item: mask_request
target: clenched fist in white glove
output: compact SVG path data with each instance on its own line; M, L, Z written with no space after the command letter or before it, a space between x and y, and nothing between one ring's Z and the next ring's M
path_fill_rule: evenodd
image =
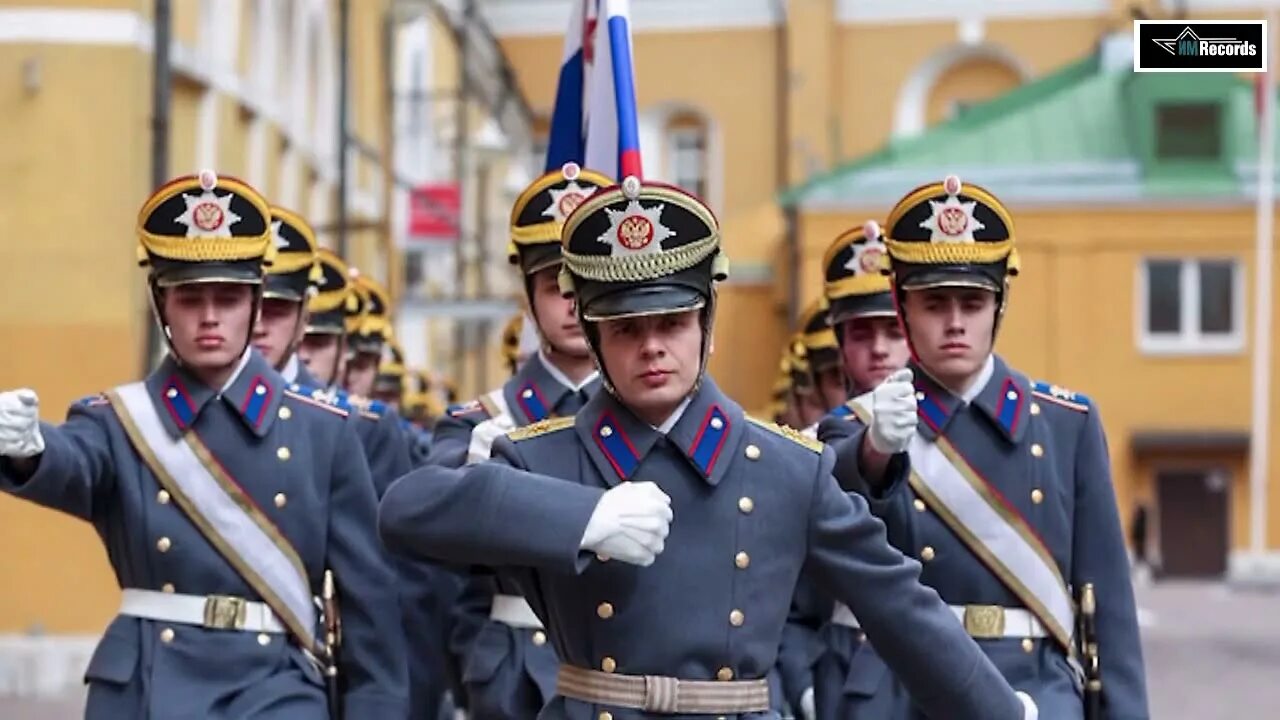
M1023 704L1024 708L1024 720L1038 720L1039 716L1038 711L1038 706L1028 694L1022 691L1016 691L1016 694Z
M917 425L917 404L912 369L904 368L895 372L878 385L871 393L873 418L867 437L872 449L887 456L905 451Z
M652 482L624 482L604 493L587 524L580 547L625 562L642 566L651 565L663 549L673 515L670 505L670 498Z
M800 708L800 715L803 720L816 720L815 689L811 687L804 690L799 700Z
M514 421L508 415L502 415L479 423L472 431L466 462L468 465L486 461L490 459L492 447L497 438L502 436L515 429Z
M45 445L39 426L39 406L37 394L28 388L19 390L0 392L0 455L15 458L27 458L39 455L44 451Z

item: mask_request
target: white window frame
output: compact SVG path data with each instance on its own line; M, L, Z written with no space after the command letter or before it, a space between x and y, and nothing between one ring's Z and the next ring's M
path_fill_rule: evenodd
M1137 266L1136 298L1137 342L1139 350L1148 355L1225 355L1242 353L1245 349L1245 309L1246 293L1243 263L1237 256L1203 256L1189 257L1143 256ZM1205 334L1199 330L1200 298L1200 267L1202 262L1230 262L1232 272L1232 303L1231 332ZM1180 317L1178 333L1153 333L1148 331L1149 311L1148 302L1149 275L1148 268L1152 262L1179 262Z
M712 190L710 154L711 137L706 124L701 122L696 126L681 126L668 129L665 134L665 141L667 150L666 165L666 175L670 182L685 187L689 183L682 183L678 175L681 155L683 151L678 146L682 139L695 138L701 140L700 163L700 182L702 186L700 194L704 201L710 202L709 196ZM684 188L695 193L695 188L691 186Z

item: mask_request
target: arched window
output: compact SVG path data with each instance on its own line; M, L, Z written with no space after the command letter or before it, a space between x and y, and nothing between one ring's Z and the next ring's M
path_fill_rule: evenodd
M664 134L665 156L665 177L674 184L702 198L708 197L710 172L708 157L709 135L706 123L699 115L689 112L678 112L668 116Z
M897 101L893 133L895 137L908 137L919 134L932 124L949 119L973 104L994 98L1019 86L1028 79L1030 72L1020 60L1004 49L996 46L960 44L945 48L923 61L904 83Z

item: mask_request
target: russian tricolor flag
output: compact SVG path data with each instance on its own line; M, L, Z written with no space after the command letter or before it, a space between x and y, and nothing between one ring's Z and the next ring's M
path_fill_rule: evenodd
M630 175L642 177L631 41L629 0L575 0L565 41L562 65L552 119L546 169L552 171L571 161L619 180Z

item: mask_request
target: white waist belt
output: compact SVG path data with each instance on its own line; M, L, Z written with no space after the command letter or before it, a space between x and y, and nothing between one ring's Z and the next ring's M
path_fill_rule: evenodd
M972 637L989 639L1002 638L1042 638L1049 637L1046 629L1034 614L1025 608L1007 608L989 605L951 605L950 609Z
M860 629L860 624L850 608L842 603L836 602L830 621L835 624L855 629Z
M287 631L267 604L230 596L196 596L137 589L124 589L119 614L146 619L218 629L283 634Z
M542 624L526 600L521 596L499 594L494 596L489 618L512 627L531 629L543 629Z

